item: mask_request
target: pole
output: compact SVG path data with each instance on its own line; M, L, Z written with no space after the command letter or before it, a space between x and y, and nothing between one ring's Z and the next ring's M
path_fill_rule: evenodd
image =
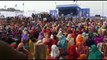
M17 10L15 13L15 16L17 16Z
M55 11L56 9L56 1L55 3Z
M7 10L6 12L6 18L7 16Z
M77 4L77 0L73 0L74 3Z
M102 11L104 17L104 1L102 1Z
M24 14L24 2L23 4L23 16Z
M15 16L17 16L17 11L15 11ZM15 5L16 9L15 10L17 9L17 4Z
M7 9L7 6L5 4L4 8ZM7 17L7 11L4 13L6 13L5 18Z

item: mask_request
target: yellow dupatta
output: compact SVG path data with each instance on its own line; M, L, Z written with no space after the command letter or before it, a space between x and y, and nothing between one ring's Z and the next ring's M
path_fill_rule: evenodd
M29 41L29 50L30 54L29 55L29 59L34 59L34 44L30 39Z

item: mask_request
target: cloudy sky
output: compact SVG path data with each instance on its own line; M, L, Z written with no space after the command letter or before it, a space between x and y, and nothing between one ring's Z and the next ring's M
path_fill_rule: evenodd
M72 1L0 1L0 8L4 8L5 5L8 7L6 8L13 7L17 9L23 10L23 2L24 4L24 11L40 11L38 12L53 10L51 9L55 9L56 5L72 4L74 4L74 2ZM107 16L107 6L106 8L107 4L107 1L78 1L77 4L82 8L90 8L90 13L91 15L100 14L106 16ZM17 4L17 7L14 6Z

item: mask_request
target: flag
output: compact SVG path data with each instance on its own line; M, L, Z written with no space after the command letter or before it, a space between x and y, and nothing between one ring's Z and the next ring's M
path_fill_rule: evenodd
M56 6L56 1L55 4Z
M75 2L77 2L77 0L72 0Z
M24 2L23 5L24 7Z
M17 7L17 4L14 6Z
M4 8L8 7L6 6L5 4Z

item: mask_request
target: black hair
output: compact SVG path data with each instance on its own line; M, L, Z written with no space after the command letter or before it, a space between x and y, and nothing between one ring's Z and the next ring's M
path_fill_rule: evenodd
M70 34L73 33L71 30L69 32Z
M94 40L90 39L89 39L87 40L86 40L85 44L87 45L85 46L91 47L91 45L95 44Z
M57 39L56 35L53 35L54 39L56 40Z

